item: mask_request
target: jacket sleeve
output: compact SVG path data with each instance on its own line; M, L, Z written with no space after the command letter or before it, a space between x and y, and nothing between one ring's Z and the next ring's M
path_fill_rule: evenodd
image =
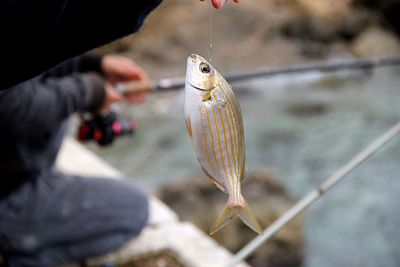
M105 97L105 91L102 78L98 75L93 73L81 74L76 73L63 78L39 77L30 80L4 91L0 92L0 124L7 125L17 133L29 131L36 132L50 131L71 113L82 110L95 111L102 105Z
M42 75L45 77L62 77L74 73L96 72L97 73L103 75L101 67L102 55L97 54L93 53L87 53L85 54L68 60L62 63L47 71Z
M68 59L137 31L147 16L162 0L104 0L100 1L88 0L47 0L43 1L31 0L22 0L6 1L0 0L0 29L1 35L0 50L2 54L0 68L0 91L39 75L58 64Z

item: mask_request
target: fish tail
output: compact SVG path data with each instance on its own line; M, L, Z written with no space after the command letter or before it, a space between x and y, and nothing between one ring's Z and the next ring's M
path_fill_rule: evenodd
M245 201L244 203L246 204L244 206L239 208L238 210L238 214L241 220L249 227L254 231L259 234L261 234L263 230L261 225L260 224L252 211Z
M222 212L211 227L210 231L210 235L212 235L221 229L231 221L235 216L239 216L239 217L246 225L259 234L262 232L262 228L260 224L247 204L243 197L239 204L232 201L230 198L226 206Z

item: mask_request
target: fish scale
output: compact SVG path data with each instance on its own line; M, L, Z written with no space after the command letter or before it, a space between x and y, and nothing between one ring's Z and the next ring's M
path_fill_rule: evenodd
M241 193L240 181L245 178L246 172L244 133L242 118L239 104L230 86L222 76L203 58L197 55L193 55L188 58L187 69L184 110L186 126L198 160L205 174L220 190L229 194L227 205L212 226L210 232L212 234L219 230L237 215L253 230L260 233L262 228L249 208Z

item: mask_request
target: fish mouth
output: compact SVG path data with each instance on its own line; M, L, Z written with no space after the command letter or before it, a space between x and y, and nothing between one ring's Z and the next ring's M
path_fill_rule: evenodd
M210 91L218 87L219 84L216 85L212 87L207 89L198 87L194 85L191 83L190 84L191 86L196 89L202 91Z
M195 62L197 58L197 55L195 54L193 54L189 56L189 59L193 62Z
M203 57L196 54L192 54L188 57L188 61L189 60L193 63L199 62L203 62L209 64Z
M206 62L204 58L196 54L193 54L189 56L189 59L194 63L198 61Z

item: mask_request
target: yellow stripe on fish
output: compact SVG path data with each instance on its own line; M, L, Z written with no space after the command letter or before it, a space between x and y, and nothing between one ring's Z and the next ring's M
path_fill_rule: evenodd
M241 193L240 181L245 178L247 169L245 159L244 129L240 106L230 86L226 81L208 62L198 55L193 55L188 58L185 92L184 110L187 128L198 160L206 176L221 190L229 194L227 205L210 229L211 235L223 227L235 216L239 216L245 224L258 233L262 231L261 226L249 208Z

